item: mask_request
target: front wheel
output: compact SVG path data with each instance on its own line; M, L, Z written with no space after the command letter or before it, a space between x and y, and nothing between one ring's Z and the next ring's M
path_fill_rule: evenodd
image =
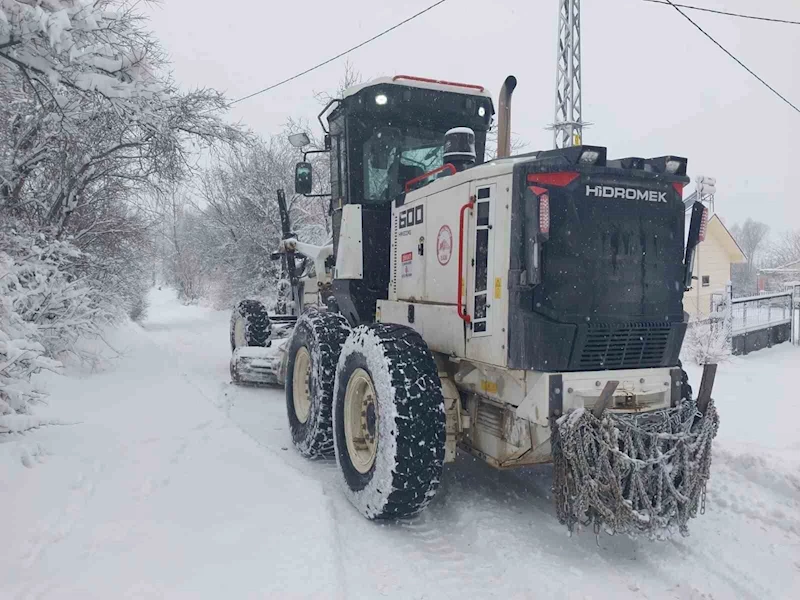
M445 417L443 397L436 363L426 344L415 330L399 325L373 324L360 326L353 330L342 349L337 368L333 412L334 446L346 493L354 506L368 519L401 518L416 514L428 504L435 494L442 474L445 446Z
M266 306L258 300L246 299L238 302L232 312L230 324L230 341L232 350L242 347L264 347L269 346L272 327Z
M349 325L344 317L339 314L309 310L298 319L288 346L287 362L285 368L285 387L288 419L293 443L300 453L309 458L333 455L333 437L331 423L332 401L336 366L340 350L350 331Z

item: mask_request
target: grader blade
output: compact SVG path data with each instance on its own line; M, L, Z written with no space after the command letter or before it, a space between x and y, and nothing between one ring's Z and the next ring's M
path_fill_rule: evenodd
M269 347L242 347L235 350L231 359L230 369L232 380L238 384L251 385L282 386L285 379L285 370L286 344L289 338L274 340Z

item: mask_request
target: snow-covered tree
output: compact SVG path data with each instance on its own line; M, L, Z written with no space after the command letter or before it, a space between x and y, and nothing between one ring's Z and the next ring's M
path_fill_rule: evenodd
M736 224L731 227L731 233L747 257L747 263L732 265L732 280L735 295L748 295L756 292L757 286L757 271L763 260L763 253L768 240L769 227L765 224L748 218L743 224Z
M126 311L140 318L152 267L152 235L162 218L151 198L188 178L200 150L222 144L235 144L247 139L241 129L225 122L226 98L210 88L182 92L171 78L165 57L133 0L0 0L0 225L5 225L0 252L0 295L4 295L0 328L0 376L22 381L38 368L36 354L52 359L72 351L79 336L98 334L101 327ZM24 408L18 401L12 408L18 412ZM8 408L8 392L0 392Z
M788 231L779 236L775 242L768 250L767 255L767 261L770 267L780 267L800 260L800 228L792 231Z

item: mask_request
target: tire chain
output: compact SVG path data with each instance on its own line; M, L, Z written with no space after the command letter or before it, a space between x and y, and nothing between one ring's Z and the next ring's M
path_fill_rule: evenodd
M572 531L591 525L596 534L603 530L610 534L646 535L651 538L664 538L676 529L683 535L688 535L687 520L705 512L706 485L710 474L712 441L718 430L720 420L712 399L704 416L692 400L685 400L677 407L637 414L607 412L598 420L590 411L579 409L551 422L554 469L553 495L559 520Z

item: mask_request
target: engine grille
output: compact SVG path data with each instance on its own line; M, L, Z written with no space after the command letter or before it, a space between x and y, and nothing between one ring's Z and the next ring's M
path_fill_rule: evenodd
M671 328L668 322L643 322L613 326L601 325L589 326L580 356L578 367L583 370L599 370L656 367L660 366L667 350Z
M486 402L479 402L477 407L476 422L476 427L499 438L503 438L503 410Z

